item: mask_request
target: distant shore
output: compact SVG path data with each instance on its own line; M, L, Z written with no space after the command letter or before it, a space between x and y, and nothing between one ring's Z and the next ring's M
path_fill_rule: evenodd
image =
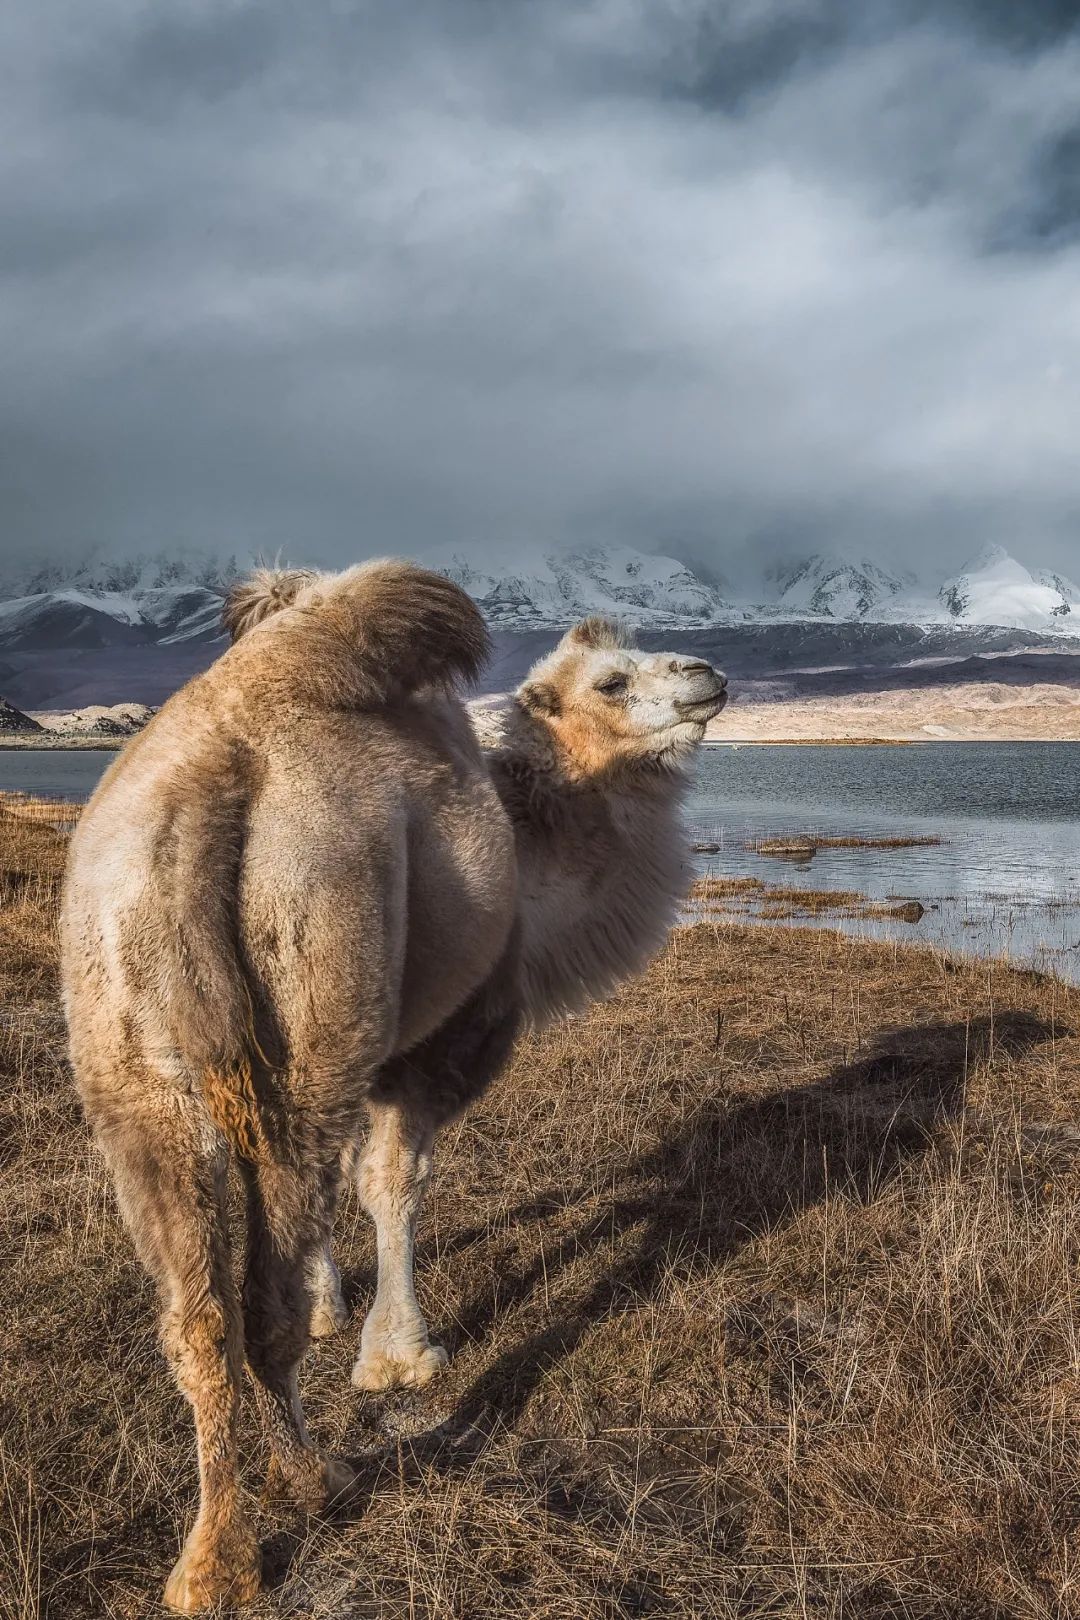
M852 745L929 742L1019 742L1080 741L1080 687L1062 682L1016 683L974 680L933 687L900 687L830 696L788 697L775 701L755 701L749 692L740 697L709 726L708 741L720 743L823 743Z
M1080 686L1048 682L1016 684L975 680L936 687L905 687L832 696L790 697L761 702L752 682L744 693L734 684L735 701L709 725L705 743L715 746L881 746L936 742L1080 742ZM94 730L99 718L134 734L151 712L142 705L126 704L103 709L34 714L43 729L0 732L0 750L117 750L127 738L122 731ZM470 716L484 747L498 745L508 694L490 694L470 701Z
M116 751L129 739L125 737L103 737L69 736L36 733L0 736L0 750L17 751L67 751L71 750L86 751Z

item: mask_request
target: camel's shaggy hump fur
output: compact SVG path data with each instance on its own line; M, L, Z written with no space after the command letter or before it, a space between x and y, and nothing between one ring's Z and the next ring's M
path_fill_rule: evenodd
M469 597L443 576L394 559L366 563L339 574L262 570L232 590L222 617L235 642L258 632L276 636L275 670L292 695L333 706L369 706L432 686L444 688L476 677L490 653L490 639L482 615Z
M290 605L300 591L316 577L314 571L305 569L281 569L259 568L250 575L235 582L229 592L222 613L223 626L234 642L269 616Z

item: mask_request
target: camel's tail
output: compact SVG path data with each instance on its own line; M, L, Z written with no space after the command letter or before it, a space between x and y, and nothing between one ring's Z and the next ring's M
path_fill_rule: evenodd
M282 693L336 706L380 704L428 687L444 687L476 677L490 652L490 639L478 607L464 591L441 575L402 561L381 559L335 574L314 574L304 571L262 570L235 586L222 616L234 640L246 640L270 679L280 686Z
M172 1044L188 1072L199 1079L210 1115L240 1157L255 1162L266 1155L266 1137L259 1097L275 1065L264 1049L256 1023L256 1002L245 966L237 910L244 832L247 815L249 770L240 750L223 738L215 746L213 791L197 790L179 779L163 802L157 839L158 861L147 893L152 902L132 916L128 927L139 930L140 946L139 985L146 1000L161 1005Z

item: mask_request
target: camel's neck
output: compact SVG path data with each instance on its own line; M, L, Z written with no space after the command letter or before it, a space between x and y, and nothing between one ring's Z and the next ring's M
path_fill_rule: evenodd
M492 759L494 779L516 830L522 917L524 979L528 1013L538 1023L610 992L618 983L639 970L663 944L688 883L687 855L680 814L687 781L682 771L641 769L601 779L573 779L562 767L556 751L518 725Z

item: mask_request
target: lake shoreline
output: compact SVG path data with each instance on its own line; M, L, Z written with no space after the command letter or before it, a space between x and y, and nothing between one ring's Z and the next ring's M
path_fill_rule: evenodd
M19 752L62 751L118 751L129 737L99 737L53 736L44 737L32 736L9 737L0 738L0 751Z
M1036 736L984 737L888 737L874 736L858 737L821 735L801 737L781 737L707 736L701 745L706 748L819 747L853 748L864 747L889 748L925 747L944 742L969 745L985 745L995 742L1030 744L1058 743L1066 745L1080 746L1080 738L1045 739ZM119 751L130 738L125 737L47 736L0 737L0 752Z

